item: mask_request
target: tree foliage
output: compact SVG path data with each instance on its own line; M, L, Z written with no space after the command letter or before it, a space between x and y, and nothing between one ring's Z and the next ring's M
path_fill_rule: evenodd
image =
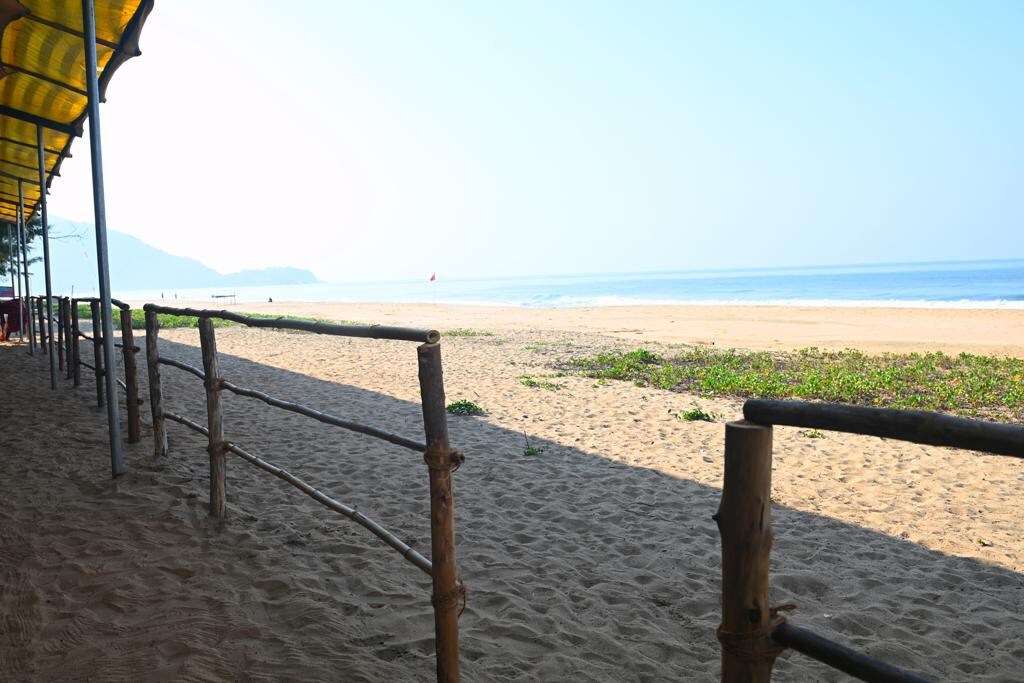
M9 279L12 263L12 251L17 251L17 229L15 225L10 223L0 223L0 277L4 278L0 283L1 285ZM38 215L28 222L25 229L25 236L30 266L41 259L37 256L32 256L33 249L41 244L42 230L42 222Z

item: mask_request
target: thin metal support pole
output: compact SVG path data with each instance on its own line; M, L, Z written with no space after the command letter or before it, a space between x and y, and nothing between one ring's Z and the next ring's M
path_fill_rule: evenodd
M120 423L116 381L113 326L107 239L100 118L99 113L99 91L96 46L96 30L93 0L82 0L82 6L88 102L87 108L89 128L98 274L102 314L104 364L107 370L104 376L108 398L106 402L111 458L112 475L116 477L124 472L124 465L120 431Z
M21 287L21 260L20 256L21 248L21 235L19 227L20 223L15 223L13 227L16 239L16 243L13 256L14 262L14 269L16 273L15 281L16 285L16 296L19 308L18 313L18 326L19 342L23 342L24 338L24 322L23 307Z
M37 124L37 143L39 178L41 191L39 202L42 225L42 232L44 255L44 274L45 272L47 346L49 357L51 389L57 389L57 359L54 352L53 317L52 304L53 300L51 276L51 266L48 227L48 216L46 190L45 158L42 127Z
M28 264L27 252L28 230L24 216L24 200L23 181L19 179L18 184L18 212L19 230L21 237L21 246L23 266L22 273L24 284L23 292L25 304L28 308L29 342L28 354L33 356L35 352L35 320L31 308L30 278Z
M8 251L8 268L10 272L11 280L11 297L16 299L16 265L18 258L16 248L14 244L14 238L11 224L7 223ZM9 326L12 322L8 320L7 322Z
M8 258L9 262L8 266L10 270L11 280L12 297L14 296L16 283L15 274L15 266L17 257L17 253L15 249L12 228L10 223L7 224L8 248Z

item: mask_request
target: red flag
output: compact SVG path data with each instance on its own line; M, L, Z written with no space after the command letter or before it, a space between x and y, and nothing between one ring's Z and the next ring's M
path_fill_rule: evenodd
M436 281L436 273L433 273L429 279L430 282L432 282Z

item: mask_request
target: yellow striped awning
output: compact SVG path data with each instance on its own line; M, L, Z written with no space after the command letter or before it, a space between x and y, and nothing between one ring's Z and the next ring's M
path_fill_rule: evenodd
M42 128L47 188L58 174L61 163L69 155L72 140L82 134L87 106L85 56L81 0L0 0L0 221L15 221L17 216L18 180L23 180L26 218L35 213L40 197L37 143L37 124ZM154 0L95 0L97 65L101 100L112 75L124 61L139 54L138 41L144 21L152 9Z

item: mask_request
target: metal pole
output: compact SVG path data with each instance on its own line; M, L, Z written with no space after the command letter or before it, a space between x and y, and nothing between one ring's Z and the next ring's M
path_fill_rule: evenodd
M14 262L14 269L16 273L15 281L16 287L16 298L18 302L18 326L19 342L22 342L24 338L23 330L24 324L24 318L22 309L21 286L21 266L20 268L21 234L17 222L13 226L16 239L16 243L13 256Z
M47 320L46 324L47 332L47 348L49 355L51 389L57 389L57 359L54 352L53 330L51 267L48 228L48 219L46 189L46 176L43 137L42 127L37 124L37 140L40 192L39 206L42 223L42 231L44 254L44 264Z
M11 280L12 298L13 298L15 291L15 283L16 285L15 274L16 252L14 246L14 240L11 225L9 222L7 225L9 269L10 269Z
M21 237L21 244L23 264L24 294L25 303L29 310L28 320L29 330L29 355L35 355L35 320L31 310L30 280L27 253L28 230L24 216L24 202L23 181L18 179L18 215Z
M8 267L11 277L11 298L15 300L16 284L15 268L16 258L16 254L12 230L10 222L7 225L8 249ZM12 321L9 320L7 322L9 326Z
M96 32L93 0L82 0L82 8L84 33L89 127L98 273L102 315L104 364L107 370L104 376L108 398L106 402L111 458L112 475L116 477L124 472L116 382L112 311L108 257L99 106L99 93L96 48Z

